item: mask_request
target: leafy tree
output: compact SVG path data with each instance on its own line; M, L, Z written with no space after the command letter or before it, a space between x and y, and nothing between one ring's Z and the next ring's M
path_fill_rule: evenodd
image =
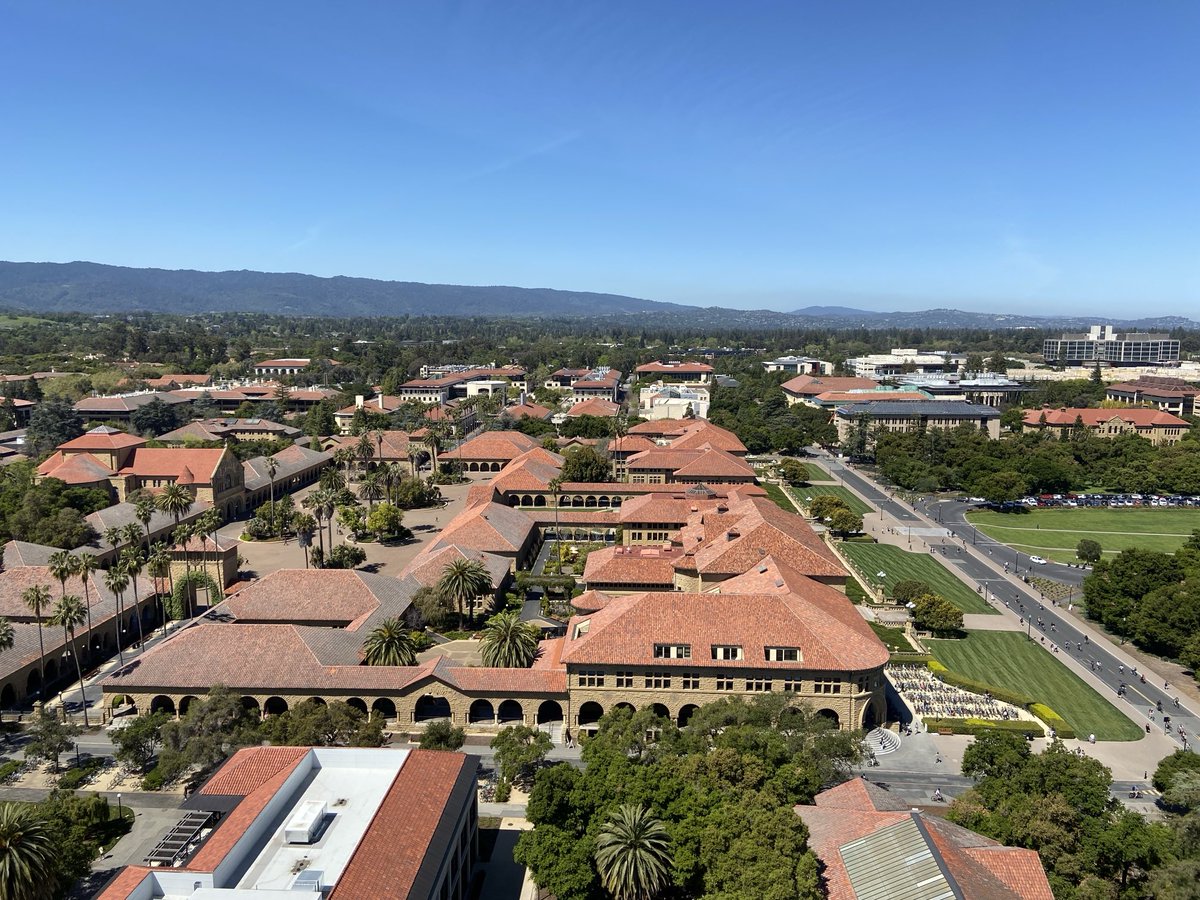
M376 666L411 666L416 664L416 648L412 637L399 618L394 617L383 620L371 633L364 644L364 660L367 665Z
M498 613L489 621L481 639L481 654L485 666L509 668L528 668L536 658L541 634L534 625L521 621L517 611Z
M184 404L168 405L158 398L132 411L130 415L130 423L139 434L148 437L156 437L179 427L185 420L183 409Z
M986 500L993 503L1004 503L1014 501L1026 495L1029 489L1028 481L1018 473L1010 471L1000 471L982 478L975 483L975 491Z
M995 778L1008 778L1023 767L1031 754L1028 743L1021 735L1001 730L987 731L976 737L972 744L964 750L962 761L962 774L977 779L988 777Z
M437 584L437 589L453 600L458 610L460 631L466 607L473 604L475 600L491 592L492 586L491 576L480 561L460 558L447 563Z
M218 684L210 688L207 697L192 704L182 719L163 723L160 728L161 746L156 770L165 781L170 781L191 767L205 768L216 764L237 748L259 742L257 720L242 704L240 698L223 685Z
M115 759L142 772L148 771L154 759L161 741L161 730L163 725L170 721L170 716L163 711L136 716L127 725L111 732L111 737L115 750Z
M26 758L49 762L54 773L59 772L59 757L74 746L74 741L81 732L79 728L68 723L61 722L56 715L41 709L26 728L27 740L23 750Z
M279 715L267 717L260 727L262 736L274 744L292 746L333 746L378 747L383 745L383 719L378 716L371 718L341 700L326 704L309 699Z
M915 625L919 629L943 634L960 631L963 625L963 612L949 601L937 594L926 594L915 598L912 612Z
M567 482L600 483L612 481L611 465L607 457L595 448L590 446L581 446L572 449L565 454L561 473L562 481Z
M419 745L421 749L443 750L452 751L460 749L465 742L465 733L464 729L454 726L446 719L430 722L421 735Z
M783 458L776 467L779 474L788 484L795 485L807 484L809 474L807 466L803 463L797 460L789 458Z
M382 502L375 505L367 517L366 522L366 527L380 539L390 536L400 534L403 527L404 513L401 509L388 502Z
M849 507L841 498L827 494L816 495L809 505L809 513L811 517L820 520L832 519L834 515L844 511L849 512Z
M61 444L83 434L82 421L70 402L63 400L52 399L41 402L32 410L26 435L26 443L33 455L39 456L51 451Z
M1083 562L1094 564L1102 558L1102 548L1098 541L1090 539L1084 539L1079 541L1076 548L1076 557Z
M861 532L863 527L863 517L859 514L854 512L847 507L835 510L829 520L829 527L836 534L841 535L856 534Z
M363 564L366 560L366 552L359 546L348 544L339 544L331 549L327 557L323 561L323 568L338 569L353 569Z
M1177 778L1185 774L1195 774L1200 775L1200 755L1187 751L1178 750L1159 761L1152 778L1153 787L1164 794L1171 789L1172 785Z
M663 823L642 806L630 803L620 805L600 830L596 842L595 860L602 885L617 900L650 900L666 886L671 861L670 840Z
M419 614L421 623L431 628L436 629L443 627L454 611L454 601L436 586L423 586L417 590L413 597L412 604Z
M892 598L897 602L904 605L915 600L920 596L935 593L927 583L913 579L903 579L896 582L891 591Z
M509 784L530 779L536 766L546 757L552 747L552 743L548 734L535 728L527 726L514 726L502 729L490 743L490 748L494 751L497 768L501 779Z

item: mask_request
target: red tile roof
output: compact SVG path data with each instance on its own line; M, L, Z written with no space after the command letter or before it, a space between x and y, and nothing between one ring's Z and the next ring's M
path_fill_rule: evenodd
M69 485L87 485L107 481L115 472L105 463L90 453L76 452L67 455L60 451L55 451L38 466L37 474L42 477L50 477L58 479Z
M787 393L797 396L815 396L828 391L841 391L866 390L878 387L879 382L868 378L801 375L782 383L781 387Z
M654 361L636 367L635 371L639 374L711 374L714 370L712 366L704 363L694 362L677 362L673 361L665 363L658 361Z
M582 578L584 584L612 586L626 585L646 587L660 584L665 589L670 589L674 582L675 564L682 556L683 552L680 547L638 546L624 546L619 545L591 551L588 555Z
M518 552L525 544L534 526L533 520L521 510L495 503L488 503L466 509L447 524L435 543L436 547L454 544L479 550L506 555Z
M507 407L500 412L516 419L531 417L536 419L543 420L550 416L552 410L544 406L528 402Z
M838 403L862 401L921 401L928 400L929 396L923 393L914 391L834 391L830 390L817 395L815 399L823 403Z
M444 453L443 459L484 461L511 460L530 450L540 446L538 442L524 433L513 431L497 431L483 433Z
M667 471L677 478L683 477L697 479L714 478L736 478L752 480L756 477L754 470L742 460L729 453L706 446L694 449L656 448L638 452L627 458L626 465L631 472L642 471Z
M132 475L143 478L179 478L186 470L194 476L193 483L209 485L221 459L228 451L223 448L188 448L180 447L158 448L139 447L134 449L130 458L118 474L123 475Z
M247 796L259 788L262 783L285 769L290 772L310 750L300 747L271 747L248 747L238 750L198 791L203 794L213 794Z
M1024 424L1028 426L1037 426L1041 424L1043 414L1047 425L1060 426L1073 426L1079 418L1086 427L1095 427L1116 420L1139 428L1158 427L1170 427L1189 428L1188 422L1171 414L1152 408L1107 409L1082 408L1061 408L1057 409L1029 409L1024 412Z
M80 436L59 445L58 450L85 451L103 450L108 451L131 447L141 446L147 443L145 439L119 430L104 426L100 426L91 430Z
M238 620L254 622L340 622L345 627L369 615L390 597L390 588L398 587L396 579L355 570L320 569L283 569L269 574L243 588L227 602L227 608Z
M615 417L620 411L620 404L601 398L590 398L573 405L566 414L569 417L578 417L586 415L598 417Z

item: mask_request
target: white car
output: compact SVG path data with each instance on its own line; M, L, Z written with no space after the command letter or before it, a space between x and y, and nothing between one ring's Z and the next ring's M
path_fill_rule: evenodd
M1031 555L1029 558L1030 562L1035 564L1042 565L1047 565L1047 560L1040 556L1035 555Z

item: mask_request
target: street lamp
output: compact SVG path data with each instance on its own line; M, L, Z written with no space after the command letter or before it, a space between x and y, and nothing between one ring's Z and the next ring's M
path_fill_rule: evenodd
M118 806L118 820L123 819L122 799L122 795L119 791L117 794Z

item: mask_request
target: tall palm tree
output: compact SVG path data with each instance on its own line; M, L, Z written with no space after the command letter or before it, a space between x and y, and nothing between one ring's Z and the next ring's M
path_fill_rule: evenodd
M491 576L480 561L459 558L448 563L440 576L437 588L456 603L459 617L459 631L463 626L464 610L470 602L491 590Z
M416 646L409 632L399 618L393 617L384 620L371 632L364 644L364 661L370 666L411 666L416 664Z
M10 649L14 646L15 640L15 633L11 622L5 617L0 617L0 653Z
M330 495L325 488L317 488L309 493L303 500L303 505L310 510L315 518L316 530L322 555L325 556L324 541L324 533L322 524Z
M123 595L129 584L129 578L118 561L114 561L106 572L104 578L105 585L114 595L116 599L117 613L115 620L115 631L120 666L124 664L122 642L121 637L124 611L123 604Z
M160 510L173 516L176 526L178 526L182 515L190 509L194 501L194 495L184 487L173 482L165 487L158 495L155 502Z
M373 509L373 503L382 500L385 494L385 487L383 481L378 472L374 471L364 475L360 484L359 493L360 497L368 502L369 511Z
M375 455L375 448L371 433L364 432L360 437L353 449L353 456L359 461L361 468L361 473L360 478L366 478L368 463ZM377 430L374 434L379 437L380 433ZM381 437L377 439L381 442Z
M130 544L122 552L120 556L120 564L122 568L129 577L133 589L135 601L135 615L138 623L139 645L144 644L144 634L142 622L138 584L138 580L145 566L145 557L137 544Z
M601 829L596 839L595 862L603 887L617 900L650 900L667 885L671 856L669 840L664 824L644 808L635 804L621 804Z
M82 701L85 727L90 727L88 716L87 702L84 684L82 667L76 639L76 629L86 621L86 614L82 599L76 595L63 595L56 604L49 622L63 628L64 643L70 647L76 665Z
M120 527L114 526L107 529L103 532L103 540L110 545L113 552L113 560L117 560L117 547L126 540L124 529Z
M48 561L48 567L50 575L60 582L60 596L65 595L65 587L67 580L73 575L73 557L68 551L60 550L50 555Z
M411 474L414 479L419 477L418 461L421 451L411 443L407 446L406 453L408 457L411 470Z
M5 802L0 804L0 889L5 900L37 900L51 895L55 886L48 874L54 871L59 853L45 822L33 805L25 803Z
M278 470L278 461L272 456L266 456L265 467L269 478L270 492L271 528L272 536L276 536L276 513L274 497L274 487L275 477Z
M387 497L391 502L395 503L395 491L402 482L405 476L402 466L397 460L383 465L385 482L387 489Z
M81 553L75 560L73 566L76 577L80 578L84 591L85 606L87 610L88 627L87 640L89 661L92 657L93 651L92 643L93 629L90 601L90 583L92 575L99 567L96 556L89 553Z
M212 606L213 598L208 595L210 590L207 569L207 548L210 541L215 545L215 535L221 524L221 515L215 508L210 508L197 519L195 526L195 533L200 542L202 568L205 576L205 588L209 606Z
M141 523L144 533L146 554L149 555L151 546L149 525L152 519L155 508L152 496L148 494L143 494L135 500L135 518Z
M558 560L558 570L553 574L557 575L561 574L562 562L562 542L560 534L559 522L559 518L561 487L563 483L561 475L554 477L549 483L548 486L551 492L555 515L555 526L554 535Z
M191 618L192 612L192 598L193 590L190 578L190 553L188 545L193 535L193 528L186 524L176 526L171 535L172 545L180 549L185 565L185 588L184 593L187 598L187 618Z
M171 569L171 558L164 545L160 542L154 544L147 560L148 569L156 584L156 591L160 597L159 603L162 620L163 633L166 634L167 618L164 599L162 599L161 580L164 575L168 578L171 592L173 593L173 575Z
M319 526L313 516L308 514L302 514L295 518L294 525L298 540L302 547L305 557L305 568L309 568L309 548L311 544L311 538Z
M338 459L337 454L335 454L335 466L331 466L324 469L319 476L319 483L322 488L333 493L337 493L344 489L346 485L346 480L343 474L336 466ZM340 449L337 453L344 453Z
M485 667L528 668L536 658L540 636L539 630L531 624L520 621L518 612L512 611L494 616L484 631L481 642L482 657Z
M51 601L50 589L41 585L34 585L22 592L22 600L34 615L37 621L39 644L39 696L43 696L45 685L44 658L44 644L42 632L42 613L48 608Z

